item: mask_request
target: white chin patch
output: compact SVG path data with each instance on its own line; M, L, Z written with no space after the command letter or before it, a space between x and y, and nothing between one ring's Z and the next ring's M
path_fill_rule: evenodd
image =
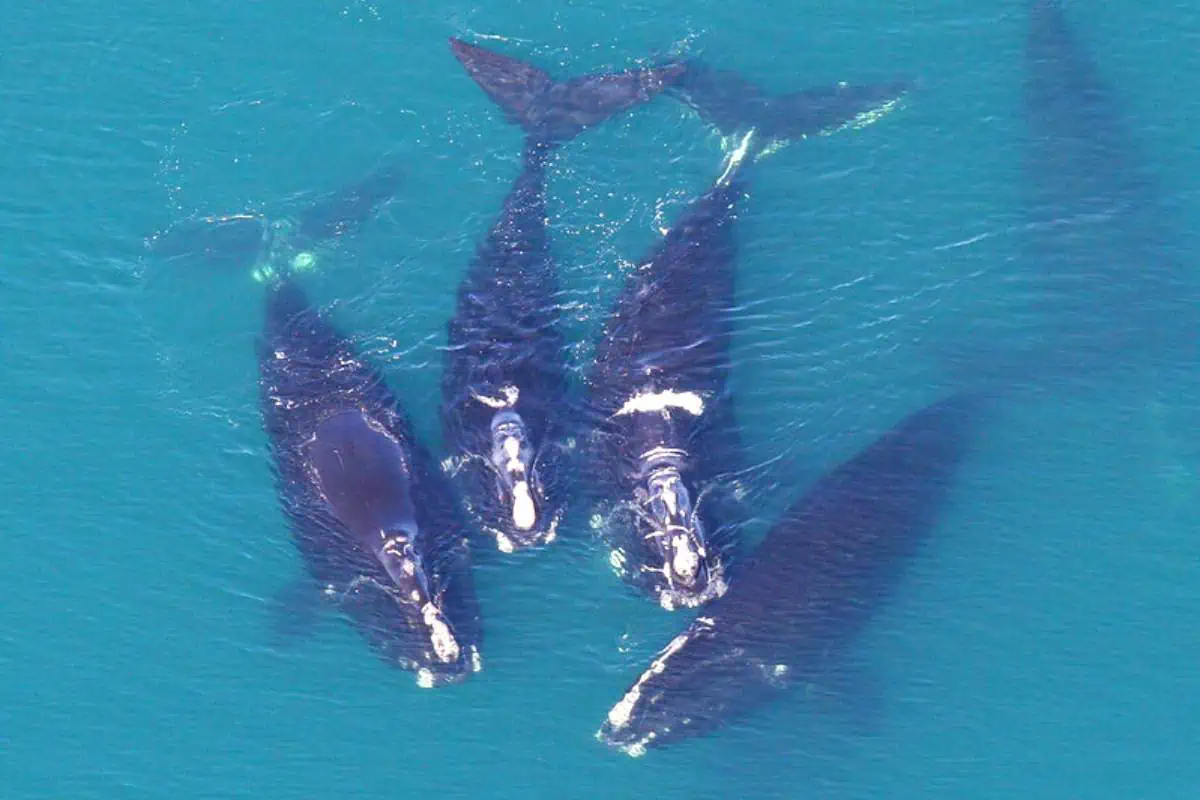
M536 510L529 491L528 482L520 481L513 486L513 496L512 517L514 525L520 530L529 530L536 524Z
M451 663L457 659L460 652L459 645L440 611L431 603L427 603L422 610L423 620L429 631L432 645L437 658L444 663Z
M688 580L692 579L695 575L699 566L700 560L698 555L692 547L689 537L684 534L679 534L674 538L673 545L674 555L672 563L672 569L674 573Z
M509 459L517 459L520 449L520 442L517 438L509 436L504 440L503 447L505 453Z

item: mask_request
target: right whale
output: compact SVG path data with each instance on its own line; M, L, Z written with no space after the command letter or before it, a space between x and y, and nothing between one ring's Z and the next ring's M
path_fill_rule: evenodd
M557 270L547 240L548 217L545 194L547 162L555 149L591 126L657 96L684 71L680 64L557 81L531 64L452 38L452 51L479 86L525 133L523 164L500 213L471 262L458 288L455 314L449 323L442 387L443 440L449 453L448 468L475 523L504 553L552 543L567 505L570 461L566 441L574 423L569 404L565 342L560 332Z
M729 392L731 315L735 298L735 218L747 188L746 166L786 142L871 122L895 106L909 88L906 82L865 85L841 84L771 99L734 73L713 70L694 59L671 89L733 143L720 176L707 192L692 202L664 237L627 278L602 331L586 381L585 417L588 429L582 452L594 527L610 549L610 562L622 581L668 610L699 606L725 593L729 568L737 556L735 477L742 467L740 438Z
M276 622L279 632L302 633L321 601L341 611L380 657L393 666L414 673L417 684L425 688L457 683L481 669L482 620L471 573L467 528L454 492L382 374L328 316L311 303L295 272L312 266L317 257L307 249L361 227L398 186L399 172L389 168L323 197L280 226L250 215L180 224L154 239L151 252L163 261L191 260L249 270L265 287L265 319L256 344L260 409L272 463L277 496L308 574L279 597Z
M1023 293L1020 298L1033 321L1015 334L985 332L988 341L957 348L955 367L970 379L1005 380L1064 388L1090 389L1096 380L1169 358L1192 370L1200 355L1200 289L1178 218L1148 162L1146 149L1081 33L1072 24L1058 0L1031 0L1027 5L1022 93L1020 268L1006 282ZM997 315L1000 326L1030 316Z
M293 273L285 272L267 283L265 322L258 343L260 408L272 458L278 496L311 579L304 586L314 599L319 595L344 612L380 656L393 666L413 672L419 686L427 688L460 682L481 668L482 621L471 572L467 528L452 488L377 367L311 303Z
M653 748L710 733L794 685L823 684L844 665L847 650L889 596L934 525L960 465L969 452L983 396L958 393L911 414L862 451L823 477L775 523L724 596L710 604L692 624L658 653L650 666L611 709L596 738L637 758Z

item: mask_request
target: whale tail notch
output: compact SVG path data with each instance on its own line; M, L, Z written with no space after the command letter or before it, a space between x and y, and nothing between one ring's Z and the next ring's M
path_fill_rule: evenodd
M558 81L541 69L520 60L450 37L451 49L471 77L502 110L509 121L520 125L530 139L545 144L556 144L568 141L589 127L652 99L681 79L685 71L684 63L673 63L651 68L589 75Z

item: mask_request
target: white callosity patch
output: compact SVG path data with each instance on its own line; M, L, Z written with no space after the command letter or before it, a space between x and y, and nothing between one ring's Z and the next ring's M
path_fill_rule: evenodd
M674 573L684 579L690 581L695 575L699 567L701 554L694 549L691 537L685 533L681 533L674 536L672 543L673 558L671 566Z
M620 416L638 413L668 412L671 408L678 408L694 416L701 416L704 411L704 400L694 392L677 392L673 390L665 390L658 392L640 393L629 398L617 412L614 416Z
M459 658L460 650L459 645L440 611L432 603L428 603L422 608L423 621L429 629L431 642L438 659L444 663L451 663Z
M509 385L500 388L500 397L494 397L480 394L477 392L472 392L472 396L479 402L491 408L496 409L510 408L516 405L519 395L519 388Z
M678 514L678 500L676 492L676 485L678 485L678 479L669 481L662 484L661 492L661 496L669 514L674 515Z
M516 546L512 539L505 531L485 523L480 526L486 534L495 537L498 549L504 553L509 554L515 552ZM549 544L557 539L557 528L562 519L564 510L560 508L551 516L544 532L538 537L542 543Z
M495 531L495 535L497 540L497 546L500 551L507 554L513 553L515 548L511 539L502 531Z
M509 436L504 440L503 447L504 452L508 460L506 464L506 468L511 471L522 469L522 465L519 458L521 441L515 437Z
M519 530L529 530L536 524L536 510L526 478L515 482L512 488L513 501L512 512L513 523ZM503 449L507 462L504 467L509 473L524 474L524 466L520 459L521 442L518 438L510 436L503 441Z
M317 261L316 253L304 251L296 254L293 258L291 262L292 269L296 271L309 271L315 268Z
M672 611L680 607L691 608L699 607L724 595L728 589L728 583L723 577L721 564L718 562L710 566L708 579L704 591L698 594L677 591L673 588L668 588L660 592L659 597L660 606L665 610Z
M530 530L536 522L536 512L527 481L521 480L512 487L513 499L512 516L514 525L521 530Z

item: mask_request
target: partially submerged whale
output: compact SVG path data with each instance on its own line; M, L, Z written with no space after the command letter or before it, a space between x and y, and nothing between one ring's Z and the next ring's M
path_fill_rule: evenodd
M776 522L722 597L707 606L689 627L659 652L650 665L611 709L596 738L633 756L643 755L647 749L710 733L796 684L823 684L844 665L847 651L893 590L932 529L970 447L982 399L974 395L954 395L911 414L860 453L825 476Z
M747 151L741 149L709 191L691 203L660 244L627 279L602 330L587 378L587 416L591 425L583 449L595 527L611 549L611 565L628 585L647 595L669 610L698 605L721 595L727 587L727 560L734 546L733 529L720 514L721 478L734 476L741 465L740 439L727 386L730 369L729 345L734 294L734 218L744 192L740 169Z
M1054 352L1045 354L1058 367L1070 371L1102 369L1128 358L1157 358L1180 347L1188 348L1192 364L1200 352L1200 282L1192 265L1185 262L1177 216L1165 198L1113 93L1057 0L1035 0L1030 4L1024 88L1026 134L1024 155L1025 253L1029 267L1037 271L1035 307L1044 314Z
M309 300L293 275L287 274L267 286L265 325L258 344L261 409L275 469L277 489L296 544L311 578L311 589L345 612L360 632L388 663L414 672L419 686L428 687L457 682L480 668L481 619L470 567L467 527L453 491L434 457L419 440L384 378Z
M156 238L151 251L164 260L189 259L249 270L266 286L264 327L257 343L260 402L279 498L309 576L290 588L277 627L297 632L319 599L344 612L380 656L393 665L413 672L419 686L429 687L458 682L481 667L482 624L470 567L467 526L454 492L432 454L419 439L384 377L308 298L295 273L313 265L316 256L308 250L361 227L399 185L399 171L389 167L317 200L291 219L274 224L252 215L185 223Z
M505 553L554 541L569 495L569 439L574 419L569 402L565 343L560 332L557 269L548 243L545 191L547 161L554 149L591 126L653 98L682 72L681 64L557 81L533 65L452 38L450 47L473 79L525 133L523 166L497 218L470 264L458 291L455 315L450 322L442 386L443 439L449 454L449 468L473 520Z

